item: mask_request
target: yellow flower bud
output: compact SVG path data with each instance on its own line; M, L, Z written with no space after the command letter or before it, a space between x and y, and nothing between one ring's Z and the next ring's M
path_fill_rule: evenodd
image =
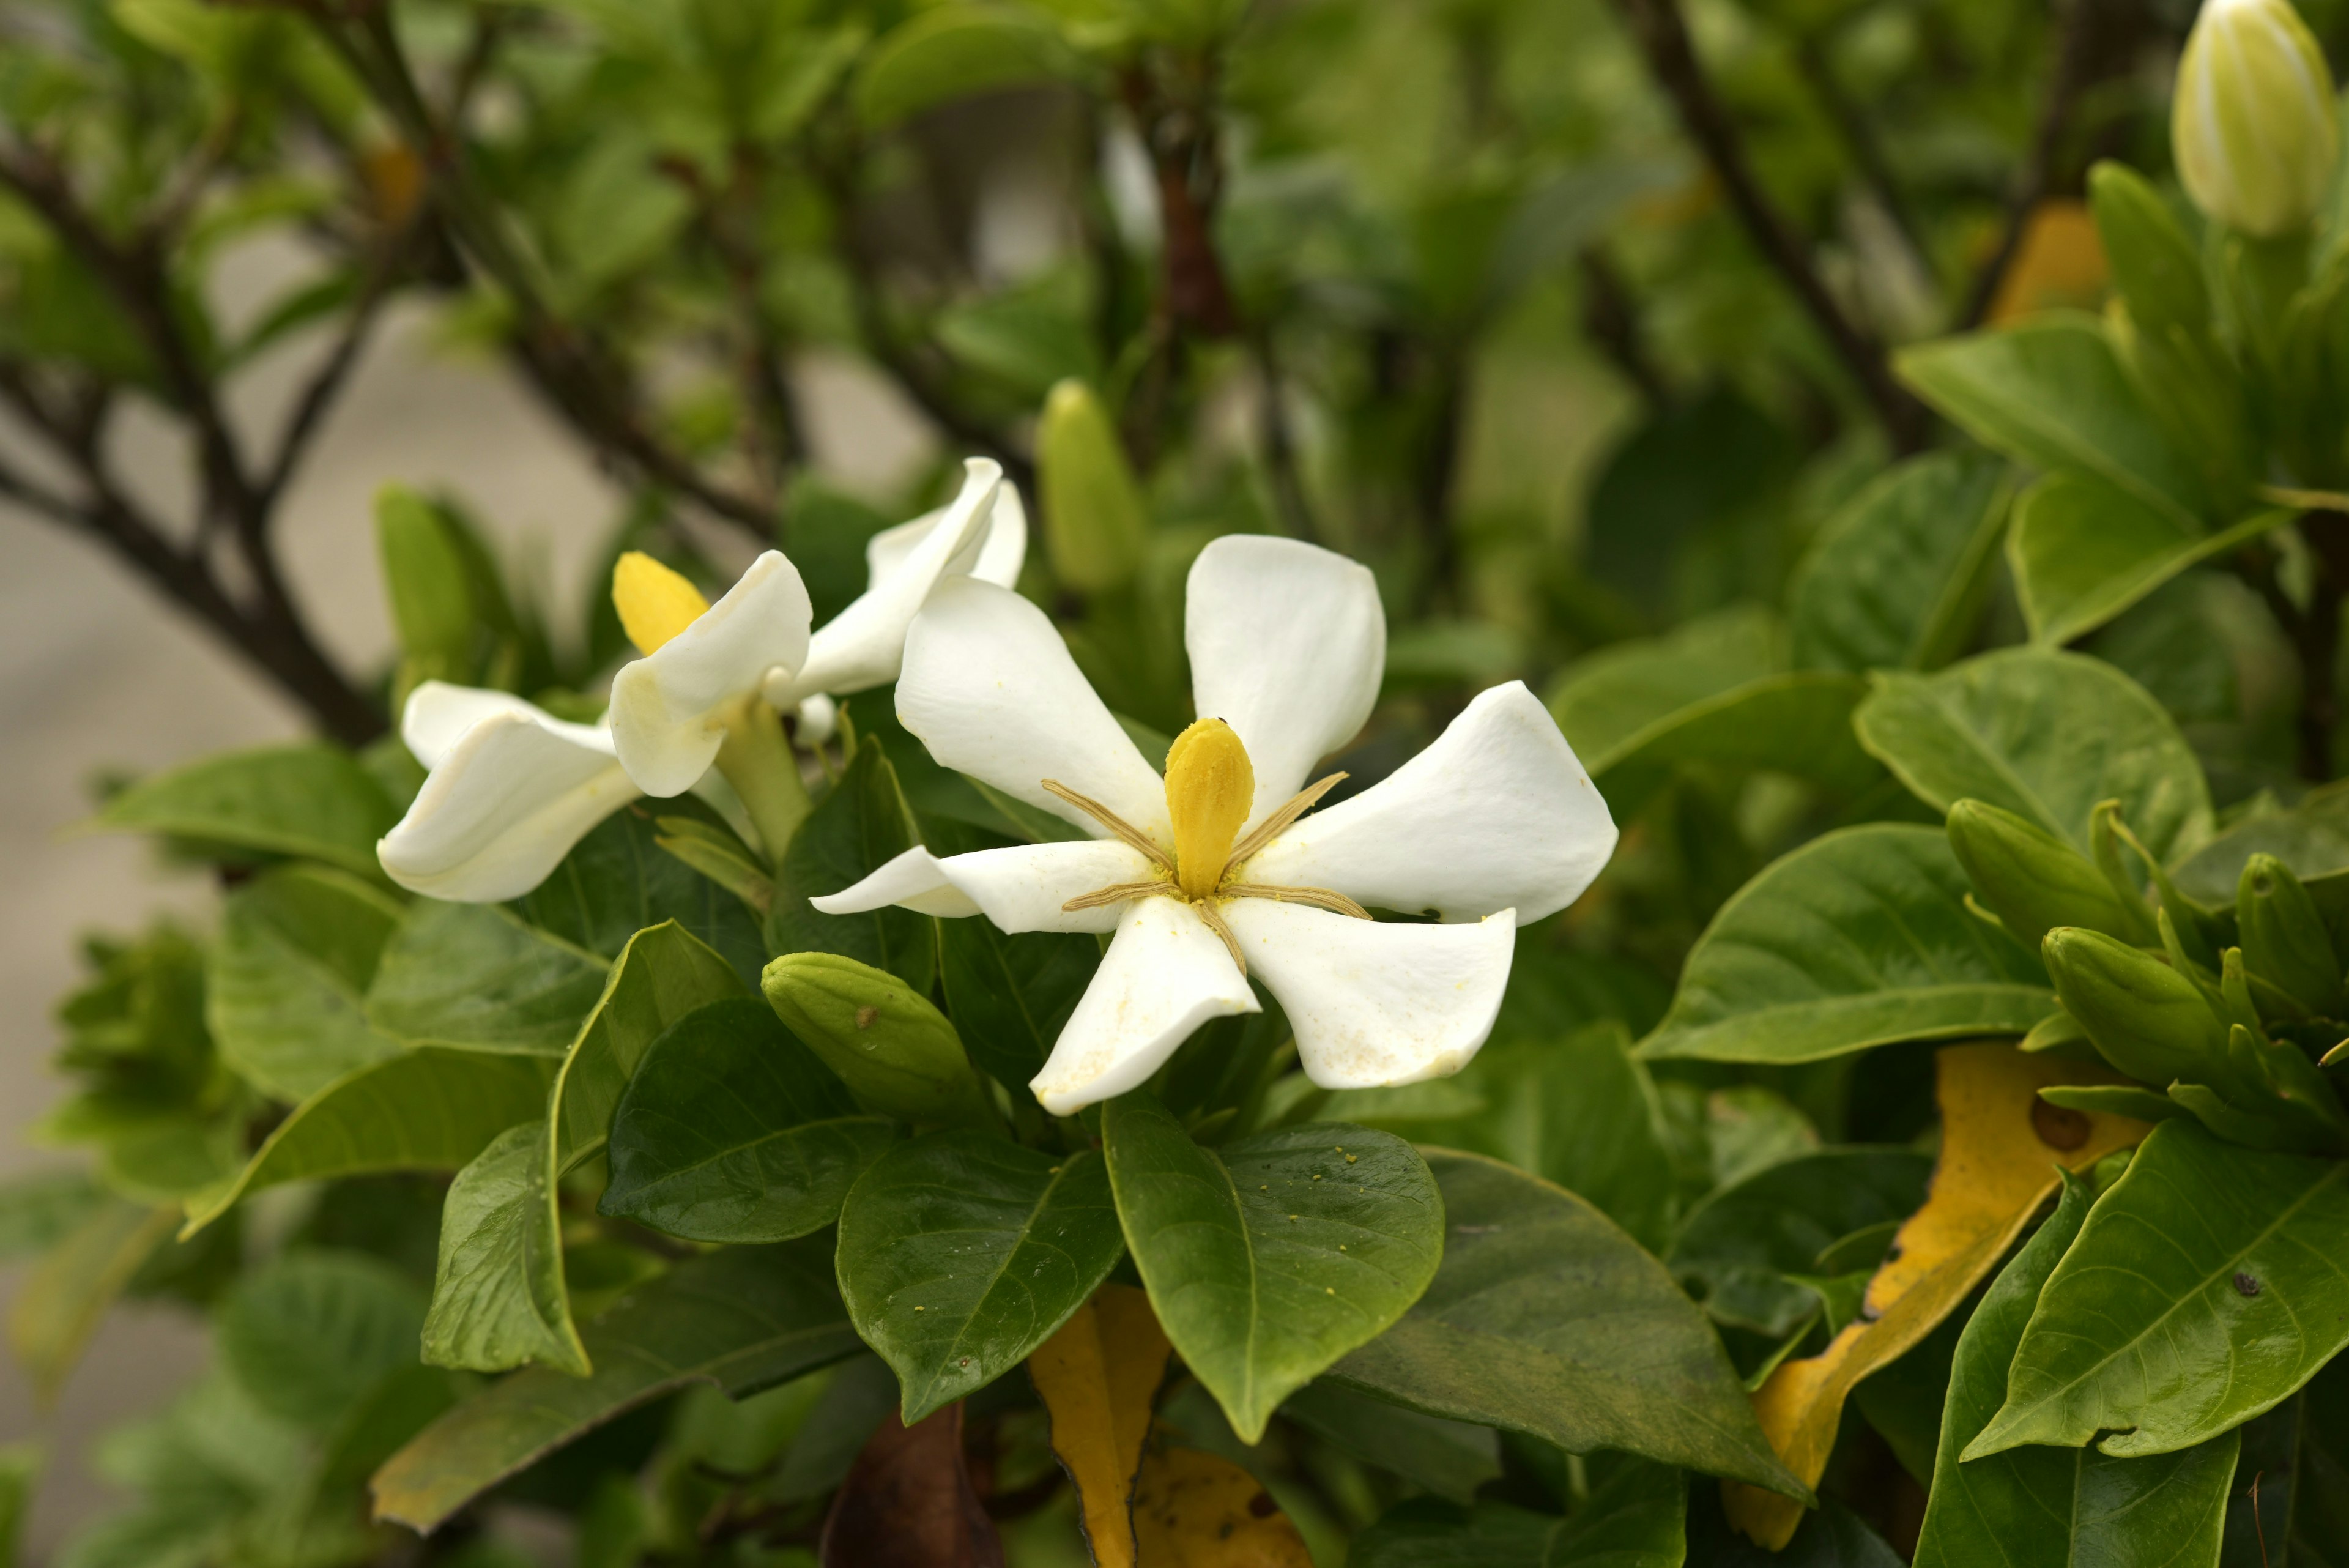
M2245 234L2273 239L2302 232L2311 223L2330 190L2339 150L2333 82L2318 44L2288 0L2205 0L2180 60L2172 110L2173 149L2180 177L2189 195L2209 217Z

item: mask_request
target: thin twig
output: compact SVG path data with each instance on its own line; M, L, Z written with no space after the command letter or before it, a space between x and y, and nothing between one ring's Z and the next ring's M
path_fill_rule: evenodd
M1649 62L1651 73L1671 99L1687 133L1702 151L1754 244L1779 274L1858 384L1898 452L1920 451L1927 432L1924 409L1893 377L1880 345L1846 313L1816 269L1807 241L1765 192L1747 157L1742 135L1696 56L1676 0L1614 0Z
M1637 387L1653 411L1668 410L1676 400L1669 381L1650 349L1630 286L1602 247L1593 244L1582 250L1578 261L1583 280L1583 328L1626 379Z
M1971 330L1984 322L2021 248L2033 213L2053 186L2054 169L2078 99L2093 72L2097 0L2061 0L2056 21L2058 43L2043 98L2031 151L2010 192L2000 243L1974 281L1961 316L1961 327Z

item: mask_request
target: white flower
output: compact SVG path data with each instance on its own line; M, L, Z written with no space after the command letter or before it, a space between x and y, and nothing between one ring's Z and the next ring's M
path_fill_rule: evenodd
M994 462L974 459L951 505L877 536L867 553L872 570L868 590L811 636L812 607L797 570L781 552L764 552L714 606L680 576L641 554L622 557L613 588L625 629L645 656L619 670L605 719L594 725L564 722L518 697L428 681L415 691L402 715L402 738L430 774L408 814L378 844L379 859L395 881L421 894L461 901L500 901L531 890L605 816L641 794L673 796L699 785L715 763L729 779L763 838L784 840L805 805L794 763L770 704L865 690L895 679L908 623L944 576L982 568L1016 576L1025 547L1025 515Z
M899 718L940 763L1071 822L1090 837L937 858L916 847L816 908L840 915L896 904L937 916L985 915L1005 931L1112 931L1115 940L1032 1086L1046 1109L1062 1115L1140 1085L1207 1019L1259 1010L1247 976L1256 974L1281 1002L1312 1081L1331 1088L1406 1084L1458 1071L1489 1033L1509 971L1516 927L1568 905L1606 864L1617 835L1607 807L1547 711L1520 682L1484 691L1428 749L1377 785L1321 813L1303 815L1342 774L1304 787L1312 764L1353 737L1374 706L1384 662L1384 620L1370 573L1339 556L1292 541L1235 535L1210 544L1189 575L1185 630L1199 720L1175 742L1163 782L1089 686L1044 613L1010 591L968 579L942 583L913 626L896 692ZM1439 923L1374 922L1362 906L1439 916Z

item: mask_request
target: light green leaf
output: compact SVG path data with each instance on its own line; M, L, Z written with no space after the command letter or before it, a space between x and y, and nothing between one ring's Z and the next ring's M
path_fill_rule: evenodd
M444 1204L433 1300L423 1328L422 1358L432 1366L499 1372L533 1360L581 1377L593 1370L572 1321L562 1259L546 1126L543 1119L507 1129L456 1176Z
M2041 1293L2009 1372L2004 1406L1963 1452L1969 1459L2030 1444L2085 1445L2108 1431L2100 1449L2113 1457L2171 1453L2206 1441L2288 1397L2349 1342L2349 1276L2339 1259L2339 1238L2349 1231L2349 1163L2235 1147L2182 1118L2157 1126L2118 1182L2098 1203Z
M1659 721L1692 705L1727 693L1760 676L1782 672L1786 664L1785 634L1772 615L1757 607L1742 605L1688 623L1667 636L1610 646L1577 661L1547 691L1546 702L1578 756L1595 773Z
M136 784L109 800L95 819L103 827L171 835L236 849L317 859L368 877L379 876L375 842L393 826L397 815L380 786L349 753L322 743L265 748L212 756Z
M647 1049L611 1119L611 1176L598 1210L691 1241L736 1243L787 1241L833 1223L854 1181L899 1135L887 1119L863 1114L835 1075L794 1038L762 1001L739 998L710 1003L677 1020Z
M842 956L818 952L789 953L769 964L761 981L765 998L791 1030L833 1071L865 1108L922 1127L999 1125L994 1108L953 1024L922 994L892 974Z
M1961 798L1975 798L2011 811L2086 853L2093 853L2090 815L2101 800L2119 799L2128 825L2154 854L2167 859L2199 844L2210 832L2211 805L2200 765L2172 718L2154 698L2112 666L2084 656L2032 648L1988 653L1930 677L1884 673L1855 718L1860 739L1924 802L1943 812Z
M616 1109L643 1058L657 1038L693 1012L715 1002L747 997L747 989L725 959L673 920L636 933L625 946L604 990L566 1054L553 1094L554 1175L559 1178L604 1147Z
M1773 1453L1716 1334L1662 1265L1588 1203L1542 1180L1482 1157L1432 1149L1427 1157L1442 1190L1445 1229L1443 1267L1415 1305L1389 1331L1337 1364L1331 1378L1430 1414L1526 1433L1578 1454L1610 1449L1801 1496L1803 1490Z
M383 1376L415 1364L427 1303L422 1293L400 1272L370 1254L350 1251L300 1251L283 1254L240 1280L215 1320L218 1347L226 1366L255 1403L275 1417L316 1433L331 1428Z
M1091 1297L1125 1251L1104 1159L1090 1149L1055 1157L968 1130L936 1133L890 1149L858 1181L841 1213L837 1267L843 1298L863 1338L897 1374L907 1425L986 1386L1019 1365Z
M1690 952L1671 1012L1640 1047L1643 1056L1782 1063L1811 1061L1893 1042L2023 1033L2057 1008L2039 960L1963 906L1967 882L1940 830L1910 825L1868 825L1824 835L1768 867L1723 906Z
M2263 513L2213 534L2184 527L2174 514L2153 508L2101 480L2075 472L2047 475L2025 492L2017 504L2007 550L2020 600L2035 642L2051 647L2067 644L2113 619L2178 575L2291 522L2289 513Z
M1424 1163L1410 1146L1391 1135L1340 1124L1317 1124L1254 1135L1211 1150L1199 1147L1154 1098L1137 1093L1107 1103L1102 1123L1104 1149L1124 1235L1168 1338L1222 1407L1242 1440L1256 1442L1281 1400L1399 1318L1433 1276L1443 1245L1444 1205Z
M438 1044L475 1050L556 1054L565 1050L605 987L610 966L602 958L529 927L503 909L419 899L386 949L367 1000L367 1019L375 1029L411 1045Z
M1993 552L2005 525L2011 492L2003 462L1979 452L1930 453L1899 464L1866 488L1823 526L1790 587L1791 626L1796 666L1860 673L1875 669L1934 670L1959 651L1978 615Z
M2095 475L2177 520L2181 528L2199 531L2208 502L2194 465L2172 446L2130 382L2098 323L2085 316L2047 315L2013 327L1950 338L1909 348L1896 356L1896 370L1929 402L1985 444L2034 468Z
M868 127L887 127L930 108L978 93L1061 79L1075 73L1080 64L1048 25L1033 16L995 6L952 3L920 12L885 35L873 47L855 83L854 97L860 115Z
M1961 1463L1960 1457L2005 1400L2010 1366L2044 1287L2087 1220L2093 1198L2085 1184L2067 1176L2058 1210L2003 1269L1965 1325L1953 1363L1927 1510L1915 1560L1917 1568L1969 1568L1993 1562L2013 1568L2073 1568L2076 1564L2177 1564L2180 1568L2217 1568L2238 1438L2232 1431L2176 1453L2129 1459L2040 1447L2019 1449Z
M1934 1161L1925 1155L1904 1149L1844 1146L1769 1166L1713 1193L1689 1213L1665 1260L1715 1321L1776 1339L1790 1334L1818 1308L1817 1293L1787 1277L1827 1272L1822 1258L1837 1241L1857 1232L1905 1220L1923 1204Z
M785 854L768 924L769 950L783 954L835 953L897 975L915 992L926 995L935 978L936 953L936 920L927 916L893 907L864 914L832 916L815 911L809 900L852 886L922 840L879 738L864 734L843 775L797 830Z
M1495 1501L1471 1507L1417 1500L1396 1508L1353 1541L1347 1562L1350 1568L1681 1568L1686 1554L1687 1475L1671 1466L1626 1461L1564 1520Z
M1854 794L1882 774L1877 763L1862 749L1853 732L1851 715L1867 692L1857 677L1834 672L1807 671L1765 677L1658 716L1588 765L1617 816L1631 816L1667 781L1675 763L1698 763L1743 771L1771 770L1804 778L1836 794Z
M377 1472L373 1483L377 1516L429 1532L497 1482L614 1417L691 1384L710 1384L737 1400L853 1355L861 1348L833 1284L829 1239L814 1238L771 1248L731 1248L687 1262L629 1296L582 1335L598 1369L584 1379L546 1369L531 1369L503 1380L437 1419Z
M398 1054L399 1044L368 1026L363 1000L375 977L383 950L403 917L399 904L369 884L326 867L296 865L273 868L240 889L226 901L220 939L207 957L206 1018L223 1060L272 1095L298 1102L351 1070Z

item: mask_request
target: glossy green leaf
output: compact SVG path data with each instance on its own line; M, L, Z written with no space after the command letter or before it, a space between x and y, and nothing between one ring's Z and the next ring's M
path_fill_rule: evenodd
M1761 676L1783 672L1786 664L1785 632L1767 612L1747 605L1688 622L1666 636L1616 644L1575 661L1547 691L1545 701L1578 755L1595 774L1662 718L1724 695Z
M1915 1560L1918 1568L1965 1568L1993 1562L2017 1568L2071 1568L2106 1563L2117 1568L2215 1568L2238 1446L2232 1432L2176 1453L2120 1459L2093 1451L2028 1447L1961 1463L1960 1456L1998 1410L2007 1393L2009 1368L2043 1289L2086 1221L2093 1198L2085 1183L2068 1178L2057 1210L2000 1273L1959 1337L1928 1507Z
M2288 1397L2349 1342L2349 1283L2337 1244L2349 1222L2349 1163L2255 1151L2220 1142L2192 1121L2171 1120L2155 1127L2119 1181L2093 1210L2078 1239L2048 1280L2014 1356L2002 1407L1964 1452L1977 1458L2029 1444L2085 1445L2107 1431L2101 1451L2117 1457L2169 1453L2201 1443Z
M2018 501L2007 551L2018 594L2035 643L2060 647L2109 622L2179 573L2233 550L2291 520L2288 514L2264 513L2213 534L2185 526L2174 514L2156 509L2102 480L2077 473L2057 473L2035 483Z
M1671 1009L1640 1047L1644 1056L1780 1063L1810 1061L1895 1042L2026 1032L2057 1005L2037 958L1965 907L1966 879L1940 830L1919 826L1870 825L1823 835L1773 864L1724 903L1689 955Z
M2044 316L2011 328L1972 334L1907 348L1896 357L1897 371L1933 406L1989 447L2035 468L2093 474L2177 519L2183 527L2196 527L2208 504L2193 463L2175 450L2132 386L2098 323L2085 316Z
M866 735L840 778L797 830L785 855L768 925L769 950L781 953L836 953L895 974L915 992L926 994L936 976L936 940L934 919L894 907L864 914L832 916L816 911L808 900L850 887L921 840L916 824L879 738Z
M1027 1085L1040 1070L1102 961L1102 950L1096 939L1082 933L1004 933L984 918L939 920L941 971L948 1010L973 1061L1017 1096L1028 1096Z
M853 1183L898 1136L894 1123L862 1113L835 1075L789 1032L762 1001L742 998L712 1002L677 1020L647 1049L611 1119L610 1178L598 1209L684 1239L709 1242L768 1242L792 1239L833 1222Z
M1195 1145L1173 1116L1144 1093L1109 1101L1102 1113L1102 1134L1121 1224L1163 1326L1187 1365L1215 1396L1244 1441L1256 1441L1282 1399L1400 1317L1434 1274L1443 1245L1444 1201L1423 1159L1393 1136L1342 1124L1315 1124L1253 1135L1212 1150Z
M385 950L367 1001L367 1019L375 1029L409 1044L440 1044L477 1050L558 1054L566 1048L605 986L609 966L604 959L524 925L510 912L493 907L419 900Z
M1001 1377L1055 1332L1105 1279L1124 1251L1105 1160L1091 1149L1055 1157L968 1130L928 1135L889 1150L859 1179L840 1216L838 1270L843 1296L861 1335L895 1371L902 1392L902 1417L908 1425Z
M1350 1568L1681 1568L1686 1554L1687 1477L1681 1469L1630 1461L1581 1502L1571 1516L1562 1519L1493 1501L1467 1508L1427 1500L1410 1501L1391 1511L1353 1541L1347 1562Z
M1981 609L1988 568L2005 524L2011 491L2005 462L1986 454L1962 452L1928 454L1899 464L1870 484L1824 525L1789 588L1794 658L1798 667L1862 673L1874 669L1935 670L1959 651Z
M335 1425L378 1380L396 1370L415 1365L427 1303L422 1293L398 1269L363 1251L296 1251L281 1255L240 1281L215 1320L220 1355L248 1395L268 1413L310 1430L322 1431Z
M2199 844L2210 829L2210 804L2200 764L2172 718L2151 695L2108 664L2083 656L2026 648L1986 654L1932 676L1883 674L1854 719L1861 739L1921 800L1944 812L1960 798L1976 798L2009 811L2089 853L2092 810L2104 799L2120 800L2127 825L2155 855L2167 859Z
M920 12L883 36L867 57L854 90L857 110L869 127L886 127L936 106L978 93L1055 80L1073 73L1078 63L1048 24L1028 15L980 5L951 4Z
M397 1054L399 1044L368 1025L363 1005L386 944L402 919L401 906L375 887L337 870L298 865L272 868L227 899L219 940L206 959L206 1018L223 1060L270 1094L300 1101L352 1070Z
M375 842L394 825L397 814L380 786L349 753L324 743L264 748L212 756L138 783L110 799L96 818L105 827L172 835L235 849L316 859L367 877L379 876Z
M673 921L634 934L613 967L607 983L564 1058L553 1096L554 1174L560 1177L604 1147L616 1107L647 1052L663 1033L703 1006L747 997L746 988L726 959Z
M696 1382L709 1384L739 1399L853 1355L861 1348L833 1284L829 1239L816 1238L776 1247L729 1249L688 1262L624 1300L582 1335L597 1369L586 1378L539 1368L514 1375L471 1398L427 1428L377 1472L373 1483L377 1516L431 1531L490 1487L605 1421Z
M1281 1417L1363 1462L1387 1470L1444 1500L1464 1504L1473 1501L1479 1487L1503 1475L1499 1436L1492 1428L1427 1415L1362 1393L1326 1377L1298 1390L1281 1407Z
M1579 1454L1608 1448L1798 1495L1804 1490L1772 1452L1717 1334L1663 1266L1588 1203L1536 1178L1482 1157L1436 1150L1427 1155L1442 1191L1445 1227L1444 1261L1432 1284L1398 1324L1333 1367L1331 1378L1430 1414L1524 1432Z
M547 877L513 906L530 924L592 952L616 960L636 932L674 919L687 932L721 954L746 983L753 983L767 956L758 918L740 898L659 846L666 818L735 842L713 811L689 796L658 803L660 819L642 802L615 813L584 837Z
M971 1065L955 1027L927 999L895 976L839 955L806 952L784 955L768 966L761 981L766 1000L792 1031L846 1084L851 1094L868 1109L919 1126L994 1126L999 1120L980 1078Z
M245 1195L289 1181L347 1177L396 1170L456 1170L466 1165L505 1128L543 1116L556 1064L542 1057L421 1047L354 1072L308 1099L280 1123L231 1185L191 1199L185 1234L210 1223Z
M1792 1333L1818 1308L1816 1292L1788 1276L1826 1273L1821 1257L1838 1241L1858 1231L1907 1219L1922 1205L1934 1162L1925 1155L1905 1149L1848 1147L1824 1150L1768 1167L1715 1191L1691 1211L1665 1258L1714 1320L1775 1338Z
M1853 794L1881 775L1878 764L1861 748L1851 728L1851 715L1867 691L1857 677L1837 672L1806 671L1764 677L1657 717L1589 763L1591 775L1618 815L1630 816L1668 780L1674 764L1692 763L1740 771L1770 770L1806 779L1834 794Z
M556 1226L545 1123L542 1120L509 1128L457 1174L444 1204L433 1300L422 1333L423 1359L432 1366L499 1372L533 1360L582 1377L592 1370L573 1323Z

